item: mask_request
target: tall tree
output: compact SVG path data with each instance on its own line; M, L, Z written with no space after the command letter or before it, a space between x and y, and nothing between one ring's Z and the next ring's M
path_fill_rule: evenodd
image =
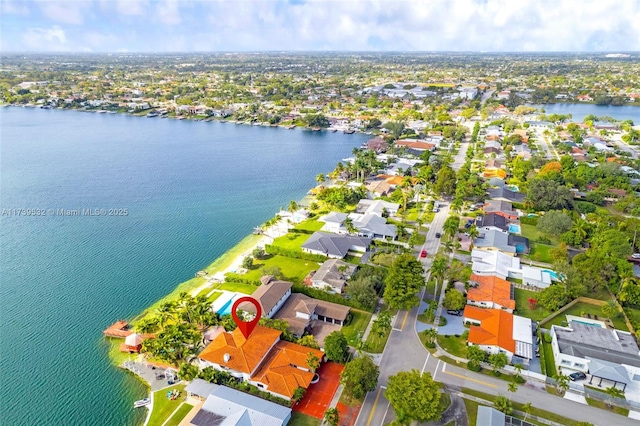
M354 359L346 364L341 376L341 382L344 386L344 390L348 396L357 399L362 399L368 392L372 391L376 388L379 374L379 367L372 361L370 357L365 355Z
M324 344L325 355L329 361L334 361L340 363L345 363L349 356L349 348L347 340L345 336L339 331L334 331L328 335L325 339Z
M385 288L383 297L387 305L393 309L410 309L419 304L419 299L416 294L424 284L423 269L421 263L409 254L401 254L394 261L385 279Z
M437 175L437 178L433 188L434 192L442 196L450 196L455 193L456 185L456 175L454 170L447 164L440 169Z
M441 410L439 406L441 393L440 392L438 383L434 381L428 372L422 374L416 369L409 372L400 372L393 376L389 377L385 396L393 408L397 416L398 423L405 425L414 421L423 422L438 420L441 416Z

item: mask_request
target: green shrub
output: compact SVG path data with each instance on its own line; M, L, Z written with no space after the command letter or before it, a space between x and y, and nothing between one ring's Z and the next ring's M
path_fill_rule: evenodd
M293 284L292 292L305 294L307 296L326 301L351 307L367 311L372 313L373 308L363 306L363 305L353 299L347 299L337 294L328 293L322 290L311 287L301 284Z
M305 260L317 262L323 262L329 259L325 256L309 253L301 251L291 250L276 246L272 245L265 245L265 250L268 254L275 255L279 255L292 258Z

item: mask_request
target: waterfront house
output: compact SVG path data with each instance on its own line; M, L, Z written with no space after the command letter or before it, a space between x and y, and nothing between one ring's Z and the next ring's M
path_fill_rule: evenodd
M258 288L251 296L260 303L262 311L262 316L266 318L272 318L275 313L279 310L291 294L292 283L285 281L277 280L272 276L268 275L261 278L261 284ZM249 303L244 303L239 305L239 309L256 314L255 307Z
M490 354L504 353L510 363L516 357L526 365L533 358L533 342L532 323L530 319L518 316L501 309L486 309L468 305L464 308L463 321L471 324L468 339L468 346L475 345Z
M322 361L323 353L319 350L280 340L281 331L258 325L246 339L238 327L232 332L224 332L218 335L198 356L199 364L201 368L211 367L226 372L239 379L243 380L277 396L290 400L298 386L306 389L310 384L314 375L307 362L308 355L312 354Z
M367 251L373 239L366 237L362 237L332 234L324 232L314 232L301 247L302 250L308 253L323 255L332 258L342 259L351 251L363 253Z
M377 200L361 199L356 207L356 212L362 214L374 214L380 216L384 216L385 213L391 216L396 215L400 206L399 204L395 203L388 202L383 200Z
M228 387L206 382L201 379L195 379L184 389L191 398L205 399L204 403L188 424L195 426L219 426L223 425L234 426L286 426L291 419L291 409L252 395Z

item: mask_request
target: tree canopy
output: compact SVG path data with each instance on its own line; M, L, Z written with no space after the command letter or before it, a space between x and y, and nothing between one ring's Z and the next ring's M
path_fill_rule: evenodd
M349 348L347 340L345 336L339 331L334 331L327 336L324 341L324 345L325 355L329 361L334 361L340 363L345 363L349 356Z
M391 309L410 309L419 304L419 299L417 293L424 284L423 269L421 263L409 254L402 254L395 259L385 280L384 301Z
M379 367L373 362L369 356L361 356L347 363L341 375L341 382L344 386L344 390L348 396L358 399L362 399L368 392L372 391L376 388L379 374Z
M417 370L414 369L409 372L400 372L393 376L389 377L385 394L396 414L398 423L403 424L408 424L413 421L424 422L440 419L441 411L439 406L441 393L440 392L438 383L433 380L430 373L426 372L422 374Z

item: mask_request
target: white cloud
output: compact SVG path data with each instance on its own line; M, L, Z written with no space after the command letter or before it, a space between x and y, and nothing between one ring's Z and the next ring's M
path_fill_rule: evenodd
M162 23L168 25L176 25L182 22L180 11L178 6L179 2L175 0L164 0L156 3L156 18ZM180 4L184 5L187 3L182 3Z
M147 2L143 0L117 0L116 5L116 9L119 14L126 15L142 15L145 13L148 6Z
M56 22L79 25L84 24L84 11L91 6L91 3L84 1L67 1L44 1L38 2L42 12L46 17Z
M0 0L0 15L6 14L19 15L26 16L30 14L29 9L25 3L9 0Z
M56 25L50 28L31 28L23 35L22 40L25 47L30 50L37 51L67 51L71 49L67 44L67 40L65 32L60 26Z

